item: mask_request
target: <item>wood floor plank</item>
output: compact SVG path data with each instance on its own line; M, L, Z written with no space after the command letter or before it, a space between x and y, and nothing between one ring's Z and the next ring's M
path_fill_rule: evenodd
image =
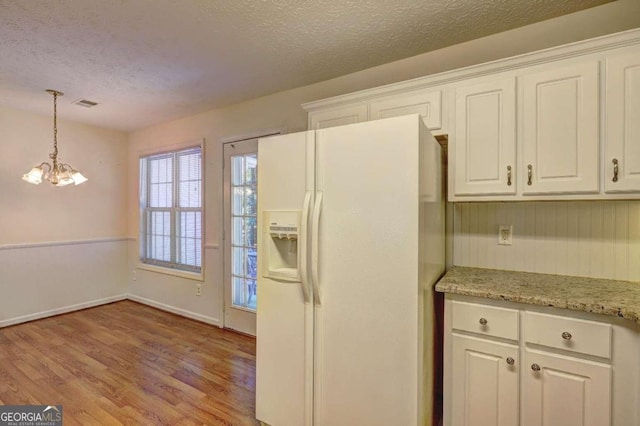
M0 329L0 405L21 404L63 405L65 425L177 425L227 425L234 426L257 425L255 418L255 339L184 318L130 301L122 301L107 305Z

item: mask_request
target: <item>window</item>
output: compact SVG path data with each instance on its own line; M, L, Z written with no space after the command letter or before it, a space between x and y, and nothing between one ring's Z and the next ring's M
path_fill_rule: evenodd
M232 231L231 250L232 300L233 306L244 308L255 311L257 306L257 190L257 153L254 152L231 156L231 227Z
M147 264L200 273L202 266L202 150L200 146L187 149L142 157L140 163L140 258L143 263Z

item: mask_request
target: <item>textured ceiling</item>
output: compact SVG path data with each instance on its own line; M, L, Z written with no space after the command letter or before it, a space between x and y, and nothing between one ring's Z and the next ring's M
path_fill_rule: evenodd
M312 83L609 2L604 0L180 0L0 0L0 105L43 113L51 113L51 98L43 91L49 87L66 93L59 103L59 115L63 118L128 131L279 91ZM84 97L101 104L89 110L69 103Z

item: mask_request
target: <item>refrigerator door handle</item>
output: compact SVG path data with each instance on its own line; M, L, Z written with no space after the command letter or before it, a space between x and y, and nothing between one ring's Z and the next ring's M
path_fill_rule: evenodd
M319 284L318 265L319 239L319 225L323 194L320 190L316 193L316 197L312 219L312 234L311 271L313 288L314 302L316 306L320 306L321 304Z
M307 256L308 232L307 228L308 223L311 199L312 192L306 191L302 212L300 240L299 254L300 258L300 269L301 283L304 300L304 303L307 304L311 302L311 291L309 286Z

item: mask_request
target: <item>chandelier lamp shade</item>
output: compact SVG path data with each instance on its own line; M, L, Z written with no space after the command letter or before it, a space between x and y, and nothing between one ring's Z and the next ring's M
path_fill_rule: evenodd
M63 93L55 90L45 90L52 95L54 99L53 118L53 152L48 155L52 163L44 162L35 166L21 178L27 182L33 184L40 184L43 179L48 181L55 186L65 186L71 184L78 185L87 181L88 179L68 164L62 163L58 158L57 135L57 96L63 96Z

